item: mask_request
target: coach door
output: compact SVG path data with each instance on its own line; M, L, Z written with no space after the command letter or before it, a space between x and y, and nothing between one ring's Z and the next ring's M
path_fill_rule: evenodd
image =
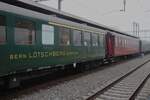
M114 37L111 33L107 33L106 39L107 47L106 45L107 49L107 57L113 57L114 53Z

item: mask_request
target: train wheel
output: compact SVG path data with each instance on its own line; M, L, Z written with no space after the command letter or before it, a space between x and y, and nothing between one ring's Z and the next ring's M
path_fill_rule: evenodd
M20 80L19 79L15 77L13 77L5 79L4 84L6 89L8 89L15 88L20 86Z

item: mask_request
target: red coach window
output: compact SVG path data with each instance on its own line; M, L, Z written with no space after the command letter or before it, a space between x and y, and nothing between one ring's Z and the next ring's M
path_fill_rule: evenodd
M18 45L31 45L35 43L35 28L34 23L33 23L29 21L24 20L20 20L16 22L15 29L15 43Z
M118 47L118 37L115 37L115 47Z
M6 40L6 30L5 21L5 17L4 16L0 16L0 44L5 44Z

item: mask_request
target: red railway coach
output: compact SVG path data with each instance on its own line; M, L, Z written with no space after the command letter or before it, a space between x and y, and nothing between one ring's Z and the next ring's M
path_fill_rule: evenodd
M108 32L106 36L106 41L107 47L106 45L107 49L106 47L107 53L107 57L109 57L109 58L122 56L133 55L138 54L140 52L139 45L139 38L129 35L116 33L112 32Z

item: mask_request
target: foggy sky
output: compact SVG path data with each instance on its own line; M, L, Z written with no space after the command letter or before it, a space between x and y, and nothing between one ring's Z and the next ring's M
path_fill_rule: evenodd
M150 29L150 8L149 3L150 5L150 0L127 0L126 8L126 12L120 12L121 9L123 9L123 0L63 0L62 7L62 11L63 11L91 20L108 26L114 27L120 30L127 31L131 31L132 29L132 24L134 21L139 23L140 25L140 29ZM51 0L44 2L40 2L43 4L47 5L51 7L57 8L57 0Z

